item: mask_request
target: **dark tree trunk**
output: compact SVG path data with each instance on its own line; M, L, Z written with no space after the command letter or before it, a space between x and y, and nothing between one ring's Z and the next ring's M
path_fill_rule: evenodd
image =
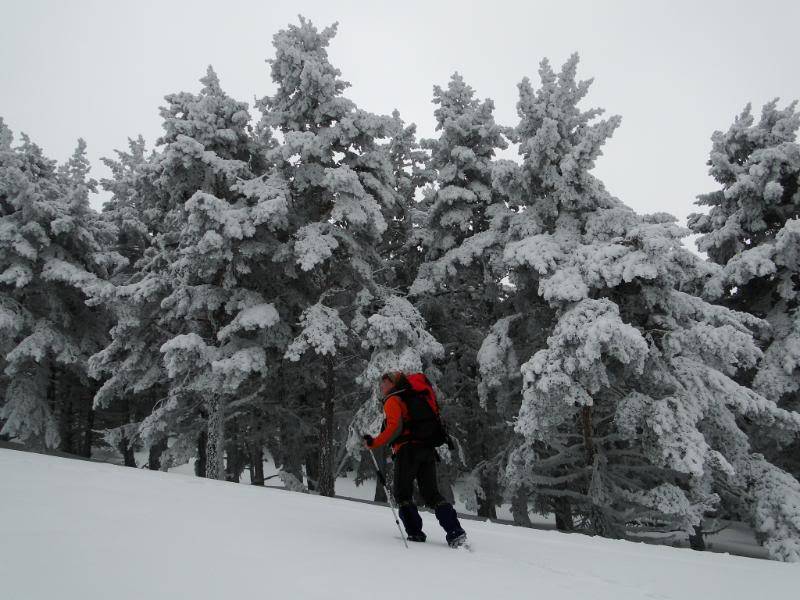
M703 534L702 524L694 526L694 534L690 535L689 538L690 548L694 550L701 551L706 551L706 546Z
M521 489L513 496L511 506L511 511L514 523L521 526L529 527L533 526L529 514L528 500L529 496L528 491Z
M283 423L280 439L281 452L280 454L281 470L296 477L299 482L303 483L303 470L304 454L302 448L302 438L297 432L292 429L290 424Z
M376 476L375 481L375 488L374 501L385 503L389 501L386 495L384 486Z
M134 448L127 436L123 435L120 440L117 448L123 457L124 466L136 468L137 467L134 454Z
M388 468L387 459L390 453L389 447L384 446L376 450L371 450L367 451L374 454L378 464L387 478L387 486L390 486L392 480L389 476L392 469ZM369 458L370 469L375 476L375 490L374 501L387 503L388 501L384 485L380 481L379 477L374 472L374 466L372 463L372 458Z
M264 480L263 455L263 449L260 442L252 445L250 465L251 483L253 485L264 486Z
M332 361L328 360L326 366L326 386L323 397L322 408L322 414L319 427L319 456L318 489L321 496L333 496L335 492L334 473L334 447L334 404L335 386Z
M553 502L553 507L556 523L556 528L560 531L574 531L574 524L571 504L568 498L562 497L560 498L556 498Z
M245 450L242 444L238 423L235 419L234 422L229 424L228 438L226 444L225 479L228 481L239 483L241 475L248 461Z
M60 403L59 422L59 428L60 444L58 449L62 452L70 454L74 454L74 440L72 420L72 404L69 399L63 398Z
M91 456L93 441L93 433L95 414L92 405L92 395L91 397L86 398L84 416L82 420L84 425L82 440L82 446L80 449L80 454L89 459ZM131 447L131 453L133 450Z
M225 480L231 482L239 483L240 481L241 470L239 468L240 464L244 464L240 459L241 452L234 446L229 445L226 453L225 468Z
M226 478L227 480L239 483L243 472L248 462L248 458L243 448L237 444L234 446L230 446L226 464L227 473Z
M49 382L47 392L47 400L48 406L52 415L56 415L59 414L59 407L57 401L57 390L56 375L52 368L50 369ZM48 449L48 446L46 436L42 436L41 438L40 450L44 451ZM59 442L59 448L60 446L60 440Z
M162 466L161 461L161 457L167 448L167 438L163 437L149 448L148 468L155 471L160 470Z
M202 430L198 436L198 443L197 441L198 449L197 458L195 462L195 474L200 477L206 477L207 457L206 458L207 439L207 434L205 430Z
M206 410L208 414L206 440L206 464L205 475L207 478L220 480L224 479L225 472L224 467L224 407L222 398L217 395L212 395L210 399L206 402Z
M55 405L58 407L58 420L60 441L59 450L65 453L76 454L75 433L73 403L71 396L67 389L68 385L60 385L55 375L51 380L52 391Z
M610 523L606 517L606 515L599 506L593 505L590 511L590 521L592 525L593 532L597 535L604 537L618 537L618 530Z
M314 437L313 440L309 440L309 441L305 455L305 462L307 485L309 491L316 491L318 488L319 472L319 455L320 453L318 444L319 442L319 437Z
M320 437L319 476L318 485L320 496L334 496L335 492L334 473L334 397L336 392L334 377L333 362L328 359L326 367L326 388L324 392L322 408L322 416L320 422Z
M581 426L587 467L591 469L595 468L595 460L596 451L594 446L593 431L593 419L591 406L584 406L581 410ZM607 520L602 508L593 503L589 512L589 520L595 534L605 537L611 535L613 528ZM590 498L592 494L590 489L592 477L590 476L586 492Z
M135 445L127 434L127 428L123 427L121 436L116 446L116 450L122 455L124 466L135 468L137 467L134 453L135 449ZM125 425L135 422L135 415L132 409L130 401L126 398L121 402L120 413L124 413Z
M477 497L478 510L477 512L478 516L491 519L497 519L496 506L496 482L494 476L483 472L481 478L481 487L485 498Z

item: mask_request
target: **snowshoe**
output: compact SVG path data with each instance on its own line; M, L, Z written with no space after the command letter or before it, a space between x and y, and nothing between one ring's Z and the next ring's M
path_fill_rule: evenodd
M448 541L448 545L452 548L458 548L467 545L467 537L466 533L462 532L462 533L449 540Z

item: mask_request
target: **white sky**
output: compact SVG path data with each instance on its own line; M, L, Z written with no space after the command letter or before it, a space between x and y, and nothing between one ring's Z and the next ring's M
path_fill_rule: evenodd
M95 178L108 174L98 159L126 146L126 139L142 133L151 147L161 131L158 111L165 93L200 90L198 80L212 63L227 94L249 103L274 91L264 59L272 57L272 35L302 13L321 27L339 20L339 34L330 48L331 60L354 86L346 93L363 109L387 114L397 107L406 121L418 123L420 136L434 136L432 85L445 84L453 71L460 71L481 97L494 98L498 123L516 125L517 82L526 74L538 85L537 64L545 55L558 68L574 50L581 54L580 77L596 79L584 106L600 106L624 118L595 170L611 192L640 212L668 211L683 219L692 209L695 195L714 188L705 167L712 131L726 128L748 100L757 108L776 95L785 103L800 96L800 79L798 75L800 3L793 0L748 2L730 1L503 2L435 1L373 2L181 1L88 1L0 0L0 114L15 133L26 132L52 157L62 161L70 155L79 136L87 140Z

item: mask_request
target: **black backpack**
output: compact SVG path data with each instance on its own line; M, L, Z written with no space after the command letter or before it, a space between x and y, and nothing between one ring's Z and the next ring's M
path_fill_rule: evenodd
M423 391L418 391L411 389L407 389L397 394L406 406L409 417L409 421L403 425L409 429L409 433L400 436L397 441L414 441L433 448L446 444L451 447L451 442L445 426L438 414L432 408L427 398L427 393Z

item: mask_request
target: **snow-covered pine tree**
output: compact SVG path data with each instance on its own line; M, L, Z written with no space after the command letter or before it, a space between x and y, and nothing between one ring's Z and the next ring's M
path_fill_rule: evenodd
M291 280L288 301L295 322L294 339L285 356L302 367L302 378L295 379L292 393L317 406L319 450L318 491L325 496L334 494L335 438L346 423L335 416L347 397L355 396L350 371L364 356L359 332L364 321L381 308L394 306L391 292L382 286L375 272L383 266L381 252L388 219L396 214L402 197L397 188L389 140L399 133L399 119L367 113L342 94L349 85L328 59L327 48L336 31L336 25L320 30L301 16L299 25L291 25L274 35L275 58L270 61L272 78L278 90L258 103L263 112L261 128L274 129L283 141L269 154L289 187L289 228L291 239L274 258L282 265L284 276Z
M422 226L412 234L423 249L425 260L411 289L435 336L445 344L442 387L455 395L447 417L462 444L470 481L478 482L476 489L467 491L467 505L483 516L496 517L495 506L501 502L497 482L508 428L495 410L494 403L481 402L477 353L492 324L503 314L502 302L504 295L500 282L503 277L502 247L497 244L491 225L492 213L505 206L492 189L492 170L496 151L506 149L505 129L494 122L492 100L479 100L460 74L454 73L445 89L435 85L433 98L439 138L423 140L422 145L431 152L425 168L435 183L425 189L425 197L420 208L425 211Z
M96 182L88 177L89 165L82 139L71 159L59 167L23 134L21 144L14 146L11 131L0 119L0 329L2 333L2 383L5 393L0 411L2 434L41 446L89 456L92 444L93 415L91 399L95 389L87 374L87 357L106 343L110 317L97 302L107 287L110 274L125 263L125 259L111 249L116 231L89 206L89 193L95 190Z
M116 248L131 261L114 279L115 287L106 294L105 301L116 316L109 344L89 358L88 364L92 376L104 382L94 397L94 406L111 416L105 426L105 440L121 452L127 465L136 467L132 452L141 445L150 451L149 468L168 468L172 463L190 459L200 444L190 442L187 438L202 436L200 420L180 413L169 399L169 382L159 349L170 335L161 323L161 301L170 293L171 281L167 274L169 257L177 249L174 230L180 223L175 217L180 207L179 195L175 197L164 174L164 155L156 150L146 157L143 138L129 141L130 152L117 151L117 159L103 159L113 176L100 182L112 194L102 213L103 218L117 226ZM160 456L167 447L170 434L174 442L163 462ZM204 442L199 452L201 460L204 453Z
M103 205L102 216L115 226L118 233L116 250L128 260L127 270L116 274L118 278L123 278L133 272L139 260L143 258L146 250L151 247L154 235L160 228L159 220L162 215L150 204L157 193L154 187L154 153L147 155L145 141L141 135L134 139L128 139L129 152L116 151L117 159L103 158L102 161L111 172L111 178L101 179L100 183L104 190L111 193L111 198Z
M116 159L104 158L104 162L111 172L111 177L101 180L102 187L112 195L103 208L102 217L117 227L118 235L115 246L129 261L127 268L120 270L113 280L116 285L104 300L115 314L110 343L89 359L90 372L103 383L95 397L95 405L106 418L105 440L121 452L127 465L136 466L133 456L134 449L142 446L149 451L148 466L153 469L166 468L175 462L189 460L197 449L199 474L205 474L205 433L200 420L170 409L176 406L169 400L169 381L159 349L170 337L161 320L161 301L170 293L172 281L168 274L168 264L177 247L176 229L181 226L180 211L185 190L171 188L174 182L165 171L167 163L163 152L154 151L146 155L144 139L129 140L129 151L116 151ZM163 463L160 456L167 448L169 435L173 435L173 443ZM181 98L180 93L166 97L169 103ZM165 120L170 119L167 107L161 111ZM186 172L192 172L193 165L187 159Z
M504 257L516 289L515 306L524 307L536 298L546 301L557 316L545 346L522 364L523 402L514 428L525 440L509 457L508 482L530 486L539 497L550 498L554 510L560 498L569 502L569 513L584 519L591 530L606 535L621 535L626 531L679 529L691 533L705 511L720 507L749 521L762 534L773 557L798 561L800 486L787 485L785 475L752 451L742 420L754 420L791 435L800 430L800 418L734 381L739 370L753 368L761 356L753 337L765 324L755 317L710 304L688 293L707 275L707 266L679 242L686 233L669 214L638 216L610 194L590 172L605 142L619 123L619 117L595 121L601 110L582 111L578 106L592 82L575 80L578 58L574 54L557 75L545 60L540 67L541 87L535 92L527 78L520 85L518 140L523 164L503 162L495 170L495 183L513 208L501 221L507 236ZM758 483L757 474L770 476Z
M141 268L139 262L154 242L156 232L161 226L158 212L150 205L157 194L153 185L154 173L154 154L147 155L144 139L139 135L136 139L129 139L129 151L116 151L116 159L101 159L111 172L111 177L99 180L102 188L111 193L111 198L103 205L102 218L115 226L117 233L114 249L127 259L127 265L114 274L111 282L123 286ZM136 467L135 452L138 445L138 423L152 411L155 401L166 392L163 381L137 393L129 389L110 400L104 390L104 401L99 403L95 428L104 432L105 441L120 453L126 466ZM102 301L114 316L112 329L118 327L125 328L130 319L129 303L116 301L116 288L112 288ZM150 446L148 465L150 469L160 469L160 455L166 447L166 437L162 436ZM130 363L121 360L105 369L118 382L129 370ZM103 379L101 358L107 358L106 354L101 353L89 358L89 371L99 379Z
M504 285L506 293L516 302L513 309L509 303L510 316L502 317L492 325L483 341L477 354L479 373L478 391L482 407L492 410L496 420L505 424L498 442L499 450L504 450L502 456L495 455L501 469L499 486L503 499L511 503L511 511L516 524L530 526L530 501L537 498L521 478L508 478L506 472L509 450L519 446L522 441L521 435L513 431L513 423L519 413L522 399L522 377L520 360L530 356L546 345L546 340L552 325L553 311L547 304L528 298L524 300L513 295L513 288ZM555 513L558 528L564 530L571 529L565 503L556 498L545 498L538 496L538 507L541 512Z
M201 474L214 478L223 477L223 442L226 414L246 410L247 401L259 398L267 373L267 353L280 343L278 310L270 301L279 283L270 271L271 257L277 247L276 235L286 224L287 204L283 182L267 172L263 152L270 145L251 133L247 106L223 93L216 75L209 67L200 94L182 93L167 96L168 106L162 109L165 133L158 143L163 146L142 171L146 188L140 203L152 244L138 263L130 280L116 289L121 316L112 344L94 359L95 370L112 375L97 398L100 404L118 396L166 387L165 394L140 428L147 442L169 433L175 438L168 452L167 464L192 457L199 434ZM120 169L114 193L130 193Z
M389 141L387 149L392 166L398 200L395 209L387 211L387 228L383 236L383 241L379 250L385 264L378 276L379 281L403 294L407 294L416 277L420 265L424 258L420 237L424 220L424 212L420 210L417 200L417 192L432 179L432 172L425 167L429 156L416 140L416 124L406 126L396 109L392 114L395 125L395 132Z
M796 102L781 110L774 100L764 106L757 123L748 105L726 132L716 131L712 137L712 148L709 162L711 175L722 186L719 190L699 196L697 204L710 207L708 214L694 214L689 217L689 227L700 235L698 245L720 269L715 270L705 287L709 297L735 309L749 312L768 321L772 327L763 358L749 380L754 390L789 410L800 412L800 242L800 146L796 137L800 122ZM770 428L756 432L757 447L775 462L800 479L800 438L776 436L776 430Z
M222 90L216 75L210 67L199 95L181 94L171 99L173 104L167 112L163 175L172 187L181 187L188 198L180 209L183 225L177 237L178 249L171 257L167 272L172 281L171 293L161 302L161 322L174 335L161 346L170 382L170 395L194 403L201 402L206 418L206 477L222 479L225 424L231 407L242 411L245 397L260 396L264 391L263 380L269 375L268 357L271 353L273 363L282 353L288 334L280 328L281 319L274 301L281 282L274 275L271 258L280 245L276 235L287 227L287 189L280 177L264 173L260 147L249 130L247 105L230 98ZM196 159L195 169L187 173L184 166Z
M435 186L426 189L427 221L427 248L431 262L447 252L462 247L467 239L488 229L492 206L497 200L493 194L491 182L493 161L496 151L507 148L506 129L495 123L493 113L495 104L489 99L480 101L458 72L451 77L446 90L436 84L432 102L438 106L434 112L437 124L435 129L441 132L439 138L422 140L422 146L430 150L430 157L425 166L435 180ZM429 262L422 271L427 274L415 287L419 289L426 283L447 287L448 279L440 274L449 264Z

